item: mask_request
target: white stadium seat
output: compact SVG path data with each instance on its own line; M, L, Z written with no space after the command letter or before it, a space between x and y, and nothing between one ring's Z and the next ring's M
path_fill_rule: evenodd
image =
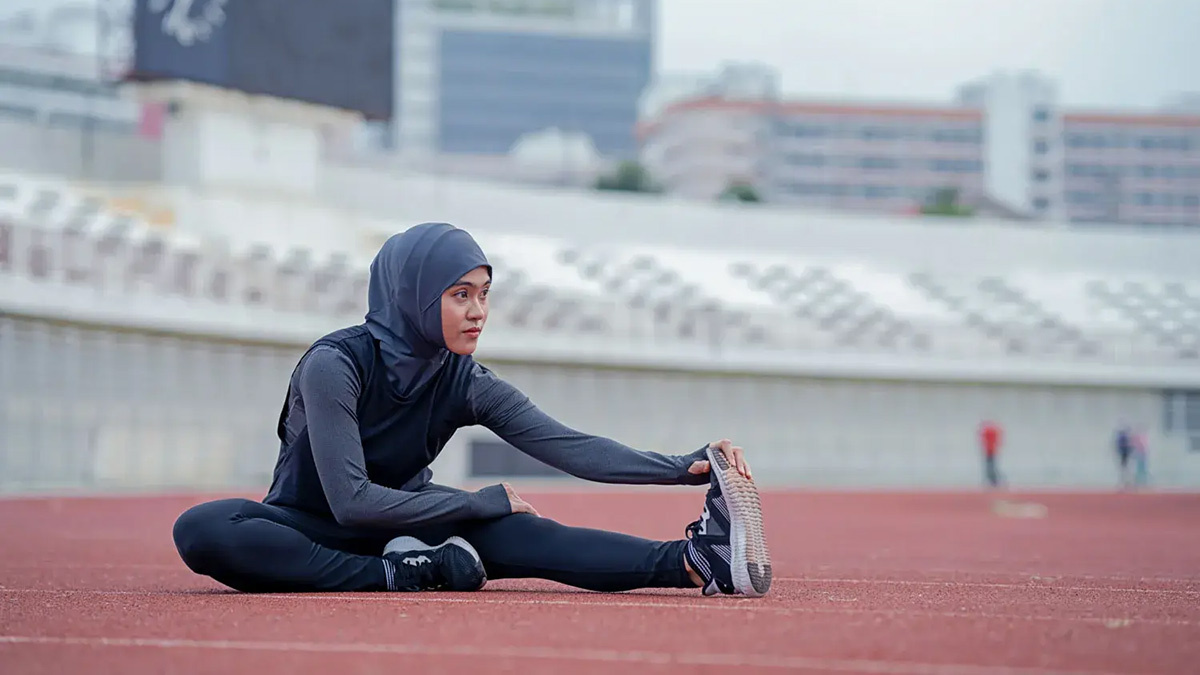
M485 231L475 233L494 265L493 323L514 331L701 344L718 347L849 350L876 353L920 352L1090 359L1115 353L1159 361L1200 359L1200 287L1182 280L1101 278L1076 271L1017 271L1010 274L976 274L884 267L856 258L816 255L792 257L773 251L733 256L699 248L574 241L549 236ZM359 320L365 310L368 261L356 250L323 250L302 246L287 248L251 240L224 240L150 226L136 216L110 211L103 201L47 179L0 176L0 273L34 283L86 286L106 294L175 297L198 303L258 307L282 313Z

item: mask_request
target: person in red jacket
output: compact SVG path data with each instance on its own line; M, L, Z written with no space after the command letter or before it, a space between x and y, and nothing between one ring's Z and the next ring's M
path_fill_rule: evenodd
M986 480L991 487L998 487L1001 481L997 465L997 457L1002 438L1002 430L996 422L989 420L982 423L980 430L980 440L984 455Z

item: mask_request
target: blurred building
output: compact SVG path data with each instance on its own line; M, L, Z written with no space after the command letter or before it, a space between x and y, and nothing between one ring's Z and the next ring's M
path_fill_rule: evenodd
M1064 188L1058 197L1064 201L1066 217L1075 222L1129 222L1158 226L1200 226L1200 115L1092 113L1077 112L1062 115L1062 128Z
M1063 217L1061 194L1063 175L1057 168L1062 164L1062 145L1056 141L1061 137L1061 121L1056 113L1057 89L1052 83L1034 73L1023 72L1018 74L996 74L966 83L957 92L958 106L979 111L984 123L984 146L985 182L989 196L1041 218L1058 219Z
M983 110L987 120L987 163L989 191L1019 208L1026 209L1040 217L1083 223L1129 223L1154 226L1200 225L1200 111L1187 111L1184 99L1161 111L1139 112L1069 110L1057 105L1054 84L1032 73L992 75L961 87L958 102Z
M586 134L603 156L636 156L635 128L638 100L652 73L658 0L517 0L496 3L489 0L406 0L397 4L395 89L398 111L393 123L376 131L378 143L405 153L495 155L507 154L522 136L550 129Z
M1183 98L1167 112L1071 111L1058 106L1056 85L1035 73L996 74L962 85L952 103L937 105L780 100L776 91L758 91L744 85L755 80L728 69L719 76L666 91L644 110L640 131L642 159L654 175L673 193L692 198L713 199L733 183L748 183L774 203L886 212L916 210L941 188L955 188L960 202L1000 215L1082 223L1125 223L1160 226L1200 225L1200 114L1189 111Z
M100 129L131 131L136 130L141 114L141 107L136 103L121 97L117 89L109 83L101 66L95 57L51 49L44 45L0 43L0 118L16 119L37 123L56 128L80 128L91 124Z
M734 183L751 183L767 201L786 204L886 212L907 212L927 201L939 189L954 188L962 200L979 201L984 195L983 115L979 111L947 106L938 107L888 103L847 103L779 99L777 79L768 68L729 67L716 77L702 82L691 92L676 88L676 101L661 97L640 129L643 160L656 179L671 192L693 198L713 198Z

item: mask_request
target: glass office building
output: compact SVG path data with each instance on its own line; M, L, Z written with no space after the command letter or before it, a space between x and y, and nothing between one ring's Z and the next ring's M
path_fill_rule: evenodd
M636 156L635 129L638 101L652 74L657 0L407 0L398 4L396 52L397 113L389 132L389 141L401 151L474 154L503 154L523 136L552 128L588 135L601 154L617 157Z

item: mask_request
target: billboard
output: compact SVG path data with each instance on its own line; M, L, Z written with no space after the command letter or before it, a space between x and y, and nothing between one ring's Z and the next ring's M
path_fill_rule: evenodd
M369 119L388 120L393 114L394 0L136 0L134 15L134 60L126 79L146 81L180 79L262 95L267 95L361 112Z

